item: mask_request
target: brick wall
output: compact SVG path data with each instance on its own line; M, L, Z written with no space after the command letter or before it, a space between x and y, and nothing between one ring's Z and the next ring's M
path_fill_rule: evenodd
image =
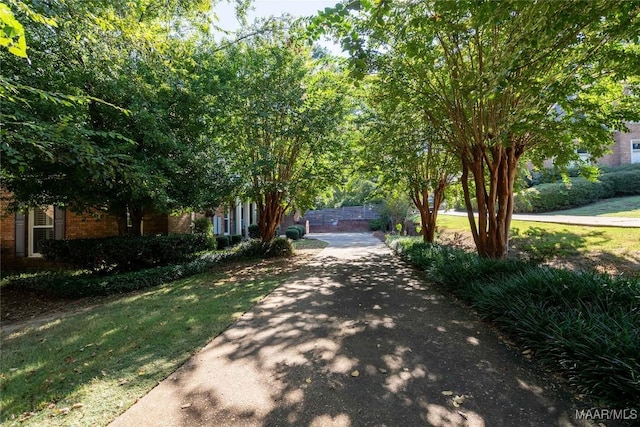
M144 215L143 219L142 228L142 234L147 235L166 234L168 229L168 215Z
M67 210L65 218L65 239L95 238L118 236L118 226L116 217L102 212L95 211L88 213L80 214Z
M4 200L7 195L4 191L0 190L0 215L0 262L2 268L5 268L6 263L9 259L14 257L15 251L15 214L7 212L8 201Z
M309 233L319 233L342 232L369 232L370 230L369 224L370 220L338 220L336 224L315 225L309 224Z
M629 130L629 132L621 133L617 133L614 137L620 150L620 164L626 164L631 163L631 140L640 139L640 123L627 123L627 127Z

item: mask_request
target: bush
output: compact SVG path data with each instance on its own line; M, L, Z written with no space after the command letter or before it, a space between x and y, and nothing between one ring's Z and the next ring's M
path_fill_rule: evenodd
M298 229L295 227L288 227L285 232L286 237L292 240L297 240L300 238L300 234Z
M286 238L277 237L269 242L264 242L260 240L256 239L249 240L240 244L235 252L238 256L245 258L260 257L264 258L285 257L293 255L293 247L290 241Z
M534 350L537 359L545 366L563 374L578 391L610 404L634 404L640 394L640 357L637 350L640 346L640 313L638 309L638 296L640 292L640 279L616 278L596 273L568 271L536 266L522 261L482 259L475 254L452 248L426 244L410 238L389 240L390 245L403 257L425 271L431 279L444 285L461 298L469 302L483 317L499 327L524 347Z
M203 234L210 237L213 233L213 225L210 219L205 217L201 217L203 218L198 218L194 220L194 233L199 234Z
M634 169L611 172L604 174L600 177L600 181L608 188L611 193L612 194L606 197L619 197L636 195L640 195L640 168L638 169Z
M300 224L294 224L292 227L297 229L299 234L300 239L301 238L306 234L306 227Z
M538 213L566 209L581 206L592 203L604 197L609 197L610 191L602 182L598 181L594 182L581 178L573 178L569 184L561 182L555 183L543 184L527 189L516 194L514 198L514 211L519 213L528 212Z
M10 281L6 286L18 286L22 288L31 289L56 297L67 298L76 298L124 293L156 286L183 278L192 275L204 272L226 260L233 258L231 253L206 253L189 262L182 264L165 266L137 271L101 276L87 272L79 274L75 273L49 273L35 277L21 278Z
M259 226L256 224L250 224L248 228L249 238L252 239L256 239L260 238Z
M239 234L235 235L232 235L231 238L231 243L232 245L236 245L242 242L242 240L243 236Z
M132 236L86 239L54 240L45 240L43 244L42 253L48 259L60 261L79 268L84 268L103 273L133 271L154 267L184 262L190 258L196 253L212 248L212 242L203 234L178 234L161 236Z
M216 236L216 247L221 250L229 246L230 244L230 240L229 236L223 235L219 236Z
M382 229L382 221L379 219L369 220L369 229L372 231L378 231Z

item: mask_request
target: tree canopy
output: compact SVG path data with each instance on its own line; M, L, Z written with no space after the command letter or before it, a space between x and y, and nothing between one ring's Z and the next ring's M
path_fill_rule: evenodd
M14 106L13 113L2 112L3 184L17 204L63 204L75 209L103 209L125 220L127 210L131 215L136 233L144 213L217 206L231 187L228 169L218 162L218 154L209 144L211 126L205 115L215 101L218 68L207 31L209 1L141 1L134 2L75 1L40 5L36 12L55 17L56 26L27 21L30 63L3 57L3 83L3 98Z
M576 142L597 158L608 147L611 130L622 128L624 119L638 118L637 97L623 97L622 85L637 81L638 67L630 68L629 63L638 64L637 40L639 13L637 2L612 0L567 2L471 1L371 2L362 0L347 2L325 12L316 20L317 28L328 25L341 36L343 46L351 55L352 74L356 76L372 73L397 79L400 74L421 97L423 121L442 137L447 149L456 155L462 167L461 180L471 227L478 251L482 256L501 257L506 255L515 181L519 164L527 156L537 162L553 156L559 163L576 157ZM473 206L477 204L478 218L474 219ZM385 67L393 63L392 71Z
M311 47L302 39L276 25L272 30L235 44L226 50L224 55L231 73L225 84L223 106L219 116L220 126L219 142L224 148L224 155L233 171L239 175L242 185L242 195L257 202L261 239L271 239L285 212L294 207L305 209L312 205L318 193L341 177L342 156L345 143L341 132L347 111L348 95L345 90L344 76L330 58L322 55L314 57Z

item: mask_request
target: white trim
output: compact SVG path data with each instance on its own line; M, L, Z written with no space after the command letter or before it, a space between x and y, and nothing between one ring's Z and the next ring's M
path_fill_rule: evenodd
M29 209L28 216L27 236L28 241L27 256L30 257L42 257L42 253L34 252L34 229L51 229L51 237L53 240L54 226L55 223L54 218L54 210L53 206L47 206L46 209L48 210L50 209L52 214L51 219L51 225L35 225L35 209Z
M630 163L640 163L640 139L631 139L630 142ZM637 149L633 148L635 143L638 147Z

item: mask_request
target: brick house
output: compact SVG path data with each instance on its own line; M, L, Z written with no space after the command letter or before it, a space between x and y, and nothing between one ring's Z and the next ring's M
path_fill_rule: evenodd
M607 166L614 167L634 163L640 163L640 122L630 122L626 124L629 132L614 132L612 136L612 143L610 147L611 152L597 159L596 164L600 166ZM583 161L590 161L590 156L587 151L576 148L576 152ZM543 164L545 168L551 168L554 164L553 159L547 159ZM527 166L530 170L533 166L529 164Z
M40 242L45 239L69 239L109 237L118 235L118 222L115 216L97 211L84 214L79 214L59 207L47 206L30 209L25 212L7 213L8 202L3 196L0 201L0 270L15 270L41 267L46 265L39 252ZM248 239L248 226L257 220L256 203L238 202L217 208L211 219L214 227L214 233L220 235L230 235L239 234ZM144 215L142 223L142 235L191 233L193 221L205 214L192 212L178 215Z
M612 152L598 159L597 163L600 165L612 166L613 167L633 163L640 163L640 122L633 123L627 123L628 132L617 132L613 134L614 143L611 148Z

